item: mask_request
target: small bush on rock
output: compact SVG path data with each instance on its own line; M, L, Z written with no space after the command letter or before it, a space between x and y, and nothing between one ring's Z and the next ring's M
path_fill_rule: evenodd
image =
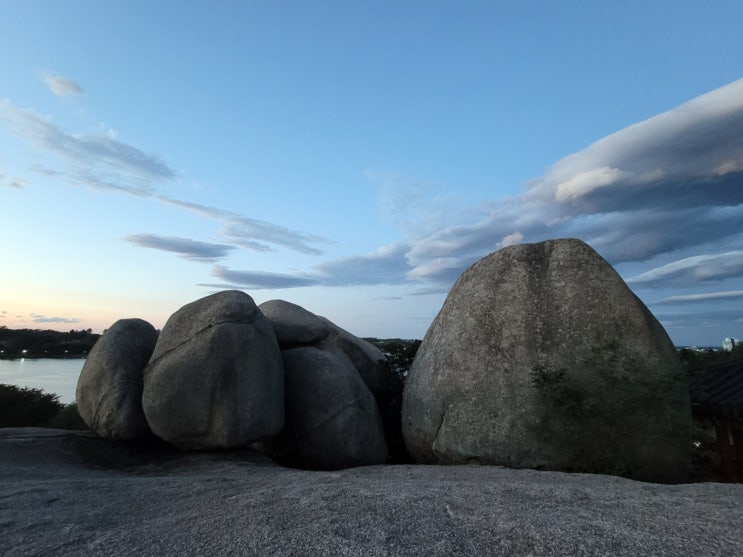
M633 477L638 471L627 468L626 452L632 447L644 446L648 453L659 449L649 440L641 440L637 435L647 417L647 408L667 407L665 412L666 422L657 424L660 430L673 431L684 427L684 416L674 412L669 402L656 394L670 391L672 387L658 389L659 379L652 377L653 371L636 359L619 357L617 343L607 343L594 348L591 356L577 365L575 370L551 367L547 364L537 365L532 369L532 385L537 390L541 405L541 416L538 422L538 434L551 441L560 452L568 455L564 469L579 472L601 472ZM668 378L667 382L675 382L676 378Z

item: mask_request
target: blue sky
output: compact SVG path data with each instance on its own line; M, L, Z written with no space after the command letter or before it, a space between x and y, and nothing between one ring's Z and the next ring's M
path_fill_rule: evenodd
M743 4L738 1L701 2L381 2L187 1L127 2L2 0L0 31L0 215L3 233L3 263L0 275L0 324L12 327L102 330L121 317L142 317L158 327L181 305L224 288L242 288L259 303L277 297L297 303L361 336L421 338L442 305L447 290L468 264L506 245L567 236L584 239L611 262L657 316L677 344L719 345L724 336L743 337L743 133Z

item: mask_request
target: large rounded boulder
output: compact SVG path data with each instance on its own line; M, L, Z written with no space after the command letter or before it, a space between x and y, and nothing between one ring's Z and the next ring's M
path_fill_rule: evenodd
M143 371L154 349L158 335L153 326L144 320L132 318L118 320L101 336L89 353L77 382L76 397L78 412L90 429L105 438L128 440L147 437L151 435L142 407Z
M151 359L144 372L143 408L150 427L157 436L182 448L207 449L236 447L280 432L284 422L284 377L280 351L272 325L247 294L237 291L223 291L188 304L172 314L161 332Z
M341 352L329 347L312 347L308 346L284 350L283 355L286 377L286 402L287 422L283 441L291 463L304 468L317 469L337 469L349 467L384 463L387 459L387 447L381 421L375 400L349 359Z
M691 417L688 390L675 347L660 324L605 260L582 241L567 239L507 247L477 262L460 276L424 338L406 381L403 405L403 434L412 458L421 463L488 463L508 466L617 474L649 481L684 481L689 473Z

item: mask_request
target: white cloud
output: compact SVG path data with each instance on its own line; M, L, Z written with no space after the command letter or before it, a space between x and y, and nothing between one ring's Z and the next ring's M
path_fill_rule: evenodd
M44 75L42 78L51 91L56 95L61 97L70 96L77 96L82 94L83 90L81 86L72 80L59 76Z
M657 267L627 279L628 283L640 286L694 285L701 282L720 281L724 279L743 276L743 251L738 250L719 254L708 254L689 257Z
M6 99L0 102L0 118L4 121L19 135L25 138L39 148L55 153L73 166L73 173L96 173L113 174L117 180L141 185L156 181L167 181L175 179L177 174L169 165L156 156L144 152L136 147L116 140L104 135L75 135L67 133L46 119L39 116L30 111L16 107Z
M157 156L145 152L134 146L118 140L115 133L108 129L96 135L82 135L67 133L47 119L27 110L16 107L9 101L0 99L0 118L9 128L41 150L59 155L69 167L61 171L37 165L32 168L34 172L65 177L70 184L147 198L199 214L223 223L221 234L228 243L255 251L271 251L276 245L301 253L312 255L321 255L322 251L313 245L329 242L323 238L222 209L189 202L157 194L157 187L178 177L177 171ZM24 183L17 179L12 185L18 187Z
M542 176L529 182L521 196L493 201L490 216L465 223L444 225L412 242L408 258L414 267L409 276L444 283L469 263L515 241L514 230L519 230L518 242L533 242L555 237L577 237L587 242L613 263L646 260L663 253L730 241L743 231L743 172L736 170L743 167L743 80L739 80L669 111L614 133L557 162Z
M289 229L283 226L252 218L240 214L210 206L184 201L161 195L153 195L153 198L163 203L193 212L222 222L224 226L221 232L226 240L234 244L255 251L262 252L273 251L272 245L282 246L296 252L311 255L321 255L323 251L311 245L327 243L329 241L321 237Z
M507 247L512 246L518 244L522 242L524 238L523 234L517 231L511 234L504 236L500 243L501 247Z
M595 168L575 174L568 179L556 185L555 200L559 202L567 201L582 196L595 190L615 183L621 178L625 176L625 173L618 169L605 166L599 168Z
M726 291L705 293L690 294L670 296L653 302L652 305L672 305L692 303L699 303L736 300L743 299L743 290Z

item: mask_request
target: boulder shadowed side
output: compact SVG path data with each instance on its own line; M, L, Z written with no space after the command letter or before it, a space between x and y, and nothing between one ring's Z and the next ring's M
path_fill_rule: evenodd
M147 437L151 435L142 407L143 371L154 349L158 335L153 326L144 320L133 318L118 320L107 330L90 351L77 382L76 397L78 412L88 426L102 437L127 440Z
M188 304L173 314L164 326L144 375L143 408L150 427L157 436L182 448L205 449L237 447L280 431L284 422L284 377L280 351L272 325L258 309L250 296L240 291L223 291Z
M675 348L660 324L605 260L581 240L567 239L507 247L480 260L461 275L426 334L406 381L403 405L403 432L408 449L416 461L427 463L456 463L479 462L510 466L616 474L649 481L682 482L689 476L691 419L688 391Z
M376 400L380 414L390 455L391 462L396 463L410 462L410 458L405 447L401 430L401 419L402 397L404 381L402 377L390 369L386 356L379 348L345 330L326 318L320 317L330 331L325 343L344 353L352 362L364 382Z
M359 376L350 360L343 354L335 350L327 350L315 347L300 347L284 351L283 355L286 377L286 400L287 422L282 442L289 444L288 451L294 454L296 466L312 469L334 469L384 463L387 459L387 448L380 418L375 400Z

